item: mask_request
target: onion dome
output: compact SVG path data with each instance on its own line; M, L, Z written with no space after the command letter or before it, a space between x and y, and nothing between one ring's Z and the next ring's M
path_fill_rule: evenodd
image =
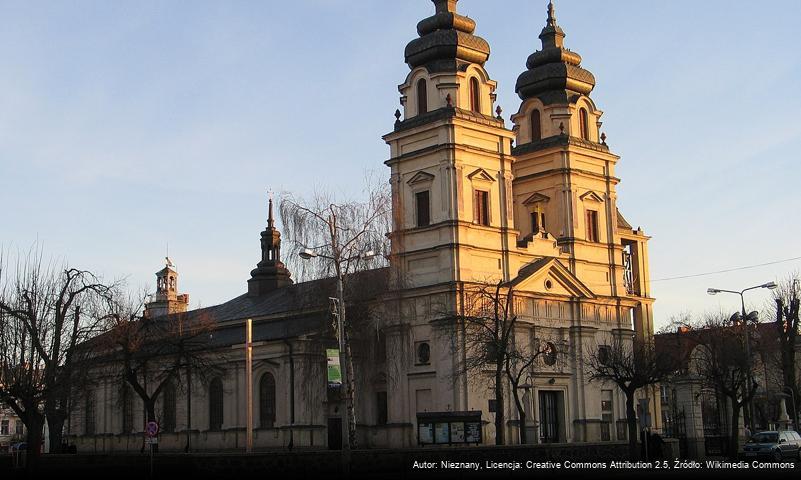
M435 14L419 22L417 28L420 38L410 41L405 50L405 61L413 69L420 66L424 66L431 72L439 72L456 71L468 64L475 63L483 66L489 57L490 47L486 40L474 35L476 24L472 19L455 13L458 0L432 0L436 8Z
M539 36L542 42L542 50L535 52L529 56L526 65L528 70L522 73L518 78L516 85L516 91L522 100L538 97L545 103L569 102L574 95L589 95L595 85L595 79L592 73L580 67L581 59L580 55L565 48L564 43L565 33L557 24L553 2L548 4L548 16L546 25Z

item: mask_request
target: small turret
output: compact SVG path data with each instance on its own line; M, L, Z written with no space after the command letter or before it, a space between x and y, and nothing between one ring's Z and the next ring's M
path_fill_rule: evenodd
M526 65L528 69L519 76L516 86L516 91L521 99L538 98L545 104L558 103L570 103L577 95L589 95L595 86L595 79L592 73L580 66L582 59L580 55L565 48L564 43L565 33L557 23L554 5L552 1L548 4L548 14L545 26L539 35L542 45L542 50L535 52L529 56Z
M178 273L169 257L165 257L165 267L156 273L157 281L157 289L152 301L146 304L144 314L145 318L153 318L174 313L179 313L187 311L189 302L189 294L178 294Z
M456 12L456 7L458 0L432 0L435 5L435 14L419 22L417 28L420 38L411 41L406 47L405 56L407 64L413 69L420 66L425 66L430 73L439 72L456 72L461 68L472 63L483 66L489 58L490 47L486 40L473 34L476 27L475 21Z
M274 226L273 207L273 201L270 197L269 202L268 226L261 234L261 246L262 256L255 269L251 273L251 278L248 282L248 295L253 296L259 296L272 291L293 284L290 272L280 260L281 234Z

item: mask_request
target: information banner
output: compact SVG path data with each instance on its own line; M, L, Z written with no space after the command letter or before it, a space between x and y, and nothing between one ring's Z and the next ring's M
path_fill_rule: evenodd
M340 386L342 383L342 378L340 362L339 351L338 349L326 349L327 359L327 377L329 386Z

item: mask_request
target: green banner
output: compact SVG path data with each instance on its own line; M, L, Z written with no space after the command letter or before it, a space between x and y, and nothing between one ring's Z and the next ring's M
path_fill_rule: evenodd
M339 349L326 349L327 359L327 372L328 384L332 386L338 386L342 384L342 377L340 364Z

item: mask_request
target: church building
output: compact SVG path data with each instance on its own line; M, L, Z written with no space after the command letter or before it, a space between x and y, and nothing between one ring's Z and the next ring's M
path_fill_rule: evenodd
M433 0L435 12L417 24L418 36L406 45L405 60L411 70L399 87L402 108L384 138L389 147L388 171L392 194L391 271L404 281L388 303L384 292L363 292L360 300L380 318L370 349L354 350L358 444L360 448L400 448L432 443L495 443L495 413L503 409L506 421L504 444L519 443L519 428L526 428L529 443L626 441L624 395L613 385L589 381L583 358L614 340L648 342L653 339L653 306L648 273L648 235L628 223L618 210L615 166L620 158L611 151L600 128L602 113L591 97L596 81L579 54L565 47L565 36L551 2L540 37L542 48L529 56L515 86L521 104L508 123L495 103L497 84L485 68L491 52L488 42L476 34L476 21L457 12L457 0ZM217 377L172 390L158 402L158 417L171 420L159 440L162 449L212 450L244 448L246 419L244 323L253 319L254 448L340 448L344 405L328 385L326 348L330 348L331 315L328 302L335 279L295 283L281 259L281 235L275 225L271 201L267 228L261 235L261 256L243 295L217 306L187 312L188 296L177 294L178 271L170 264L157 274L159 289L144 316L165 323L177 315L202 316L216 322L210 346L221 368ZM525 377L522 400L526 421L521 422L510 394L499 405L489 382L459 368L466 349L444 311L457 315L465 309L465 291L481 282L514 286L518 324L515 335L525 343L546 340L554 352L540 360ZM80 451L139 451L144 421L140 408L125 416L121 410L119 377L101 377L72 412L69 435ZM660 408L658 391L649 394L651 415L659 431ZM358 273L365 278L384 275L387 269Z

